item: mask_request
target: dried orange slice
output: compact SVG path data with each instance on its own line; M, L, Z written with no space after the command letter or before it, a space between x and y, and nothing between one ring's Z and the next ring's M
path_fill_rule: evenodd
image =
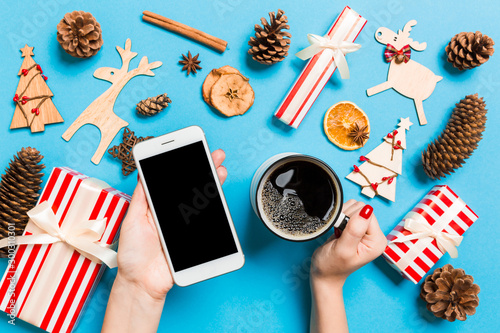
M324 118L324 131L330 141L339 147L345 150L353 150L361 148L364 144L364 140L356 142L350 133L355 129L363 130L369 135L370 129L369 119L364 111L360 109L357 105L349 101L342 101L330 107L327 111Z

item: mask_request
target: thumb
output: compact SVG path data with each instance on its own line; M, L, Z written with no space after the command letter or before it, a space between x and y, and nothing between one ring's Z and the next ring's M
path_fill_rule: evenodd
M127 216L131 216L134 217L133 220L141 216L143 216L148 206L144 189L141 181L139 180L137 185L134 191L130 205L128 209Z
M372 217L373 209L370 205L365 205L362 209L357 212L350 218L348 223L340 238L338 240L338 247L342 248L351 253L356 253L358 245L361 240L365 235L368 229Z

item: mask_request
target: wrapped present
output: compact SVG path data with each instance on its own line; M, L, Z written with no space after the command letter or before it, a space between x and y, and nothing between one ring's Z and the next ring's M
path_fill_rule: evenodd
M345 58L345 54L356 51L361 46L353 43L365 25L367 20L350 8L346 6L340 15L329 29L326 35L322 37L317 35L309 34L308 39L311 45L307 48L297 53L298 57L304 60L309 59L308 63L294 84L285 97L275 114L275 116L286 124L294 128L297 128L336 69L338 68L342 78L349 78L349 72Z
M463 235L468 228L477 220L478 216L446 185L439 185L434 187L403 219L387 236L388 244L383 254L384 258L405 278L417 284L421 279L443 255L447 251L453 259L457 256L457 246L461 243Z
M68 168L54 168L36 206L27 213L30 219L22 236L0 240L0 246L10 246L20 244L10 258L8 267L0 283L0 309L6 312L13 319L17 317L49 332L71 332L105 269L104 263L111 267L116 266L116 253L110 247L117 237L120 224L126 212L131 198L127 195L109 187L106 183L86 176Z

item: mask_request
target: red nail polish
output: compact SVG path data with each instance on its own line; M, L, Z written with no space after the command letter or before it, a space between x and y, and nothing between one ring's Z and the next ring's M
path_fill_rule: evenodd
M369 205L365 205L361 210L359 214L362 218L366 219L370 218L373 212L373 207Z
M338 239L339 237L340 239L341 233L340 229L336 228L334 230L335 237Z

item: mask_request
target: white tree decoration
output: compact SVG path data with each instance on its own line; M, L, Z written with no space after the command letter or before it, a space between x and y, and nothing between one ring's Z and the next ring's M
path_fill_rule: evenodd
M359 167L354 165L354 169L346 178L362 186L361 193L371 198L378 195L395 202L396 184L396 177L402 173L402 157L403 152L406 148L406 132L412 124L408 118L401 118L397 129L389 133L383 138L383 142L368 154L359 158L362 163Z

